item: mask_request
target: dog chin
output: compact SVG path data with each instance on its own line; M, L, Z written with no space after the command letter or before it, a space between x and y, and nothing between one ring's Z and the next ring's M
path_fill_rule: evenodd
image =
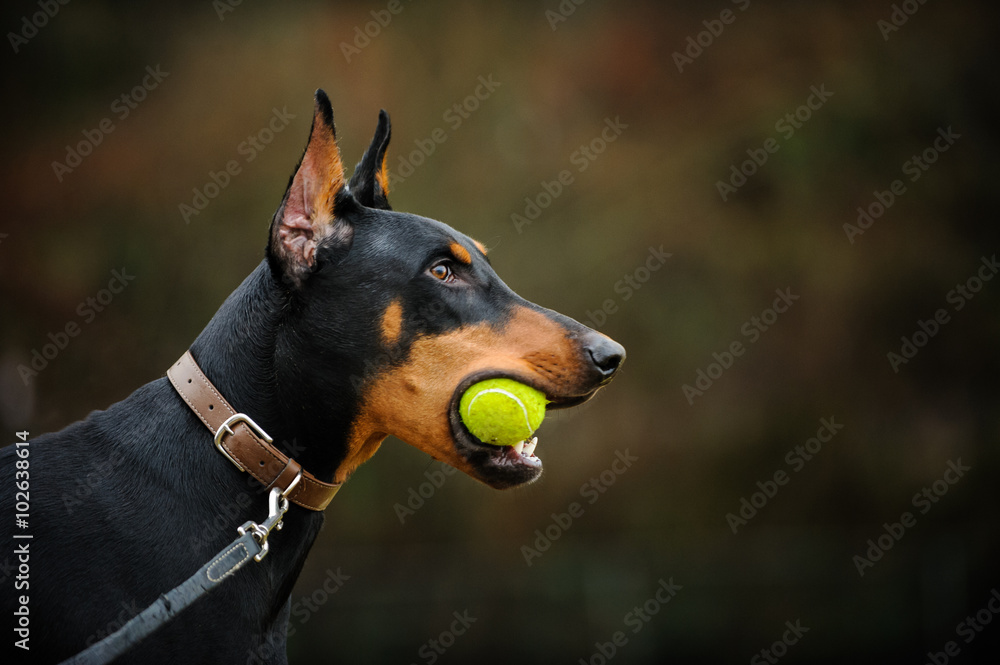
M535 453L538 440L537 436L513 446L507 445L502 446L483 443L471 434L457 416L453 415L451 422L454 448L461 462L454 466L468 475L495 489L507 489L532 482L542 474L542 461Z
M535 454L526 455L516 451L513 446L495 446L487 444L477 444L483 449L467 451L464 456L468 467L466 473L494 489L507 489L531 483L542 474L542 462Z

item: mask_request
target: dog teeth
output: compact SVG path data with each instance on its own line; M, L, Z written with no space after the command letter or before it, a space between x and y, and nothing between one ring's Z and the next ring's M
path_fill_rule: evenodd
M514 449L518 454L522 454L522 452L525 446L525 442L523 441L518 443L513 446Z
M537 437L533 437L530 442L525 442L523 446L523 451L519 451L525 456L532 456L538 441Z

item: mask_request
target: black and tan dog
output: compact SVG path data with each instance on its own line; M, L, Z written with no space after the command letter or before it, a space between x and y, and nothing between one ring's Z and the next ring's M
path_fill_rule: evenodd
M483 245L438 221L390 210L387 200L386 151L390 136L389 118L382 112L373 141L348 183L337 145L329 99L319 90L308 145L273 220L265 259L231 295L191 346L191 355L219 396L273 437L281 463L268 478L256 475L257 463L234 465L203 424L215 404L197 406L164 378L145 385L124 400L30 444L31 520L30 643L29 662L59 662L100 638L111 620L146 606L185 579L234 536L240 523L266 515L265 487L240 472L287 487L300 466L321 497L310 506L305 488L285 517L279 543L261 563L248 566L121 658L129 664L283 662L290 593L323 520L323 489L344 482L391 434L495 488L509 488L533 481L543 468L532 447L487 446L470 435L457 416L457 399L470 384L489 377L510 377L543 391L555 409L581 404L614 376L626 355L619 344L571 319L521 299L492 270ZM0 531L10 544L14 511L14 450L0 451ZM71 510L61 498L85 475L91 494ZM221 525L196 548L188 534L205 523ZM5 590L1 610L9 623L17 601ZM234 433L253 428L231 422ZM193 380L172 376L175 385Z

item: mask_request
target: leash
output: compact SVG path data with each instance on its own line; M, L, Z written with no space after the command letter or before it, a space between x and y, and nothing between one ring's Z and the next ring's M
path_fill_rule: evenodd
M236 412L203 373L188 350L167 372L172 386L213 435L215 448L242 472L247 472L269 489L267 518L260 524L249 520L237 529L239 536L183 583L161 596L151 605L124 624L120 629L59 665L106 665L173 619L182 611L227 580L250 560L260 562L269 552L268 538L272 530L280 530L291 502L314 511L323 511L342 485L322 482L302 469L301 465L274 447L272 438L246 414Z
M294 482L284 493L276 487L269 493L269 514L262 524L249 521L237 529L240 536L224 548L186 581L160 597L151 605L123 625L119 630L74 656L64 661L59 665L106 665L129 650L145 638L173 619L182 611L208 593L214 590L250 560L260 562L269 551L268 537L271 531L282 529L282 518L288 509L289 503L286 495L295 486Z

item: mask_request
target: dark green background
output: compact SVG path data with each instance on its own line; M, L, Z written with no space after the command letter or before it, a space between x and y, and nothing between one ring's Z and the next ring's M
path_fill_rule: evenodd
M885 41L876 22L892 14L891 2L751 2L745 12L732 3L585 2L553 31L545 15L559 3L411 2L349 63L340 48L387 3L269 3L246 0L220 20L212 4L72 1L15 54L4 40L3 217L0 223L0 438L57 429L161 376L262 255L268 222L307 137L314 88L324 87L332 98L345 161L354 164L368 144L380 107L393 115L392 169L440 127L448 138L390 195L395 208L441 219L485 242L498 272L520 295L584 321L609 298L617 309L600 328L627 346L630 359L616 383L585 407L552 415L541 430L542 480L503 494L454 474L402 525L394 509L442 467L393 438L340 492L293 597L326 601L293 617L292 662L424 662L420 647L449 627L455 610L478 619L437 662L584 662L619 629L629 637L611 662L746 662L781 636L787 620L810 628L786 662L912 662L959 639L958 663L982 662L1000 637L994 623L967 646L956 633L957 622L986 605L998 575L998 281L989 282L958 312L946 295L998 251L996 13L985 3L928 1ZM861 578L852 559L907 510L917 523ZM852 245L842 227L898 178L907 192ZM789 481L735 536L725 518L780 469ZM26 388L16 370L71 321L82 330ZM692 406L680 389L737 340L747 349ZM886 358L942 307L951 320L896 374ZM232 159L242 171L187 225L177 209ZM107 116L116 129L59 183L51 166ZM715 184L772 137L780 148L724 203ZM672 56L728 7L737 18L680 73ZM529 567L521 550L575 501L584 513ZM532 224L516 230L511 218L566 168L575 178ZM683 588L639 633L632 633L626 615L669 579ZM947 126L962 136L914 183L901 169ZM784 460L831 416L845 427L798 473ZM924 515L910 501L958 459L972 468ZM740 329L787 288L800 299L752 344ZM136 279L88 324L76 311L123 267ZM122 120L110 106L157 65L170 75ZM626 450L638 460L593 504L580 488ZM788 139L774 125L822 85L834 94ZM238 146L267 125L275 107L296 116L251 163ZM628 127L581 173L572 154L618 117ZM501 85L456 129L444 114L491 74ZM614 287L659 247L673 255L636 292ZM6 2L0 27L14 32L36 3ZM336 570L351 577L332 597L317 591Z

